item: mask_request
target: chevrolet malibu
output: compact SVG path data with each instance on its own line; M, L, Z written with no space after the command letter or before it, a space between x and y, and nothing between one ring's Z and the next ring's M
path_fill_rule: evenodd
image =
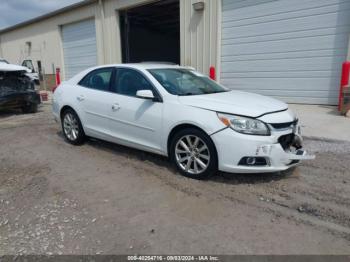
M55 91L53 97L53 113L56 120L61 123L64 136L67 141L74 145L81 145L88 136L169 157L181 174L191 178L202 179L221 171L235 173L258 173L283 171L295 166L302 160L313 159L302 148L302 141L297 118L284 102L260 95L227 89L191 68L160 64L140 64L107 65L89 69L62 83Z

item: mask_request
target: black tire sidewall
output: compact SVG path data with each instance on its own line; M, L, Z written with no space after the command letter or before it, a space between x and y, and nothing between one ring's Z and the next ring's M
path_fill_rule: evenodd
M36 104L28 104L30 105L23 106L22 109L23 113L28 114L32 113L36 113L38 110L38 105Z
M66 141L71 144L74 145L80 145L84 143L85 139L85 135L80 119L74 110L70 109L66 109L63 113L62 115L61 122L62 131ZM71 114L77 119L79 131L77 139L73 140L70 140L67 136L64 130L64 123L63 123L65 115L69 113Z
M36 104L32 104L31 109L31 113L36 113L38 110L38 105Z
M214 144L210 137L204 132L198 129L194 128L186 128L176 133L172 139L169 150L170 151L169 155L170 159L173 164L181 174L187 177L195 179L206 179L214 175L218 171L218 167L217 152ZM210 154L210 160L209 165L203 173L199 174L192 174L185 171L179 166L176 159L175 150L176 145L179 139L187 135L193 135L197 136L205 142L209 150Z

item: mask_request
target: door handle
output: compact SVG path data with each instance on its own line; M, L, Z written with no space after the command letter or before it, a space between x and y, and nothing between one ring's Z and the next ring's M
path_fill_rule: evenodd
M77 100L80 102L84 100L85 99L83 95L81 95L77 97Z
M119 104L113 104L112 106L112 110L115 111L121 110L119 109L121 108Z

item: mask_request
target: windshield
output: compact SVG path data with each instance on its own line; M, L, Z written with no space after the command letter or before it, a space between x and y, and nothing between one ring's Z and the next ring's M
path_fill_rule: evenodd
M228 92L229 90L221 86L204 75L197 72L184 69L151 69L149 71L164 88L170 93L174 95L184 96L193 95L211 94L213 93Z

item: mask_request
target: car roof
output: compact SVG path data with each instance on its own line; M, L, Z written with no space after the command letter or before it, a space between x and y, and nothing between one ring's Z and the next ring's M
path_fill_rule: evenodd
M115 67L122 67L133 68L141 70L156 69L169 69L173 68L176 69L183 68L190 69L190 67L186 67L177 65L162 63L145 62L143 63L134 63L116 64L112 64L100 66L96 67L96 68Z
M86 69L87 70L81 72L70 79L66 80L66 82L74 83L78 83L82 79L89 73L95 70L106 68L116 67L125 68L131 68L139 70L160 69L185 69L193 71L195 70L194 68L190 67L175 65L162 63L144 62L146 63L135 63L115 64L110 64L98 66L92 68Z

